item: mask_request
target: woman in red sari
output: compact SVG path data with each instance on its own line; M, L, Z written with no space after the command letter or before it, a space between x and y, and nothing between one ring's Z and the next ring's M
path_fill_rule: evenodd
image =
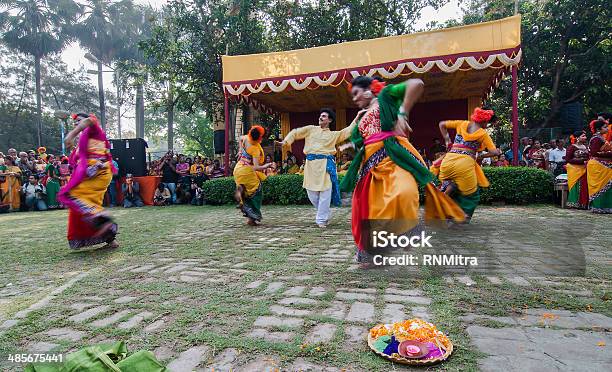
M533 166L542 169L547 170L546 163L546 149L542 148L539 140L534 140L534 144L529 151L528 156L533 162Z
M103 247L115 248L119 246L115 239L118 228L102 206L103 199L113 175L116 171L112 163L109 143L95 116L80 113L71 115L75 123L75 127L67 136L65 140L67 146L74 147L70 156L70 162L74 170L69 182L61 189L58 195L58 200L69 209L68 233L67 235L70 248L77 250L86 247L94 246L103 243L107 244ZM75 148L75 141L80 134Z

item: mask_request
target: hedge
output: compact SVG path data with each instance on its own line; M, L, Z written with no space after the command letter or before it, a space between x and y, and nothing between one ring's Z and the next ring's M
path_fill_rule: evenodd
M553 193L553 177L547 172L538 168L515 167L484 167L484 172L491 184L490 188L481 190L481 203L503 202L509 204L547 203L552 201ZM303 175L278 175L268 177L263 184L264 197L263 204L289 205L294 204L309 204L306 192L302 187ZM203 184L203 190L208 204L218 205L235 203L233 196L235 185L233 177L227 177L208 181Z

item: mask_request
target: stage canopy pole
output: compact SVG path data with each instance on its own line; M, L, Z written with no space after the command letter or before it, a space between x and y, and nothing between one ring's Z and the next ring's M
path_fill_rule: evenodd
M512 165L518 166L519 162L519 138L518 115L518 78L517 74L518 66L514 65L512 68L512 139L512 150L513 154Z
M229 104L227 94L224 94L224 106L225 128L225 135L224 164L225 176L229 175L230 168L229 157L230 159L229 148L229 133L230 129L229 120Z

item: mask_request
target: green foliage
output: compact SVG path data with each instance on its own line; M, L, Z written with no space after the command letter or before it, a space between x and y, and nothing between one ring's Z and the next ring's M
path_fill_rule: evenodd
M272 24L267 33L271 50L284 50L310 47L333 44L341 42L373 38L390 35L398 35L414 31L412 25L420 16L423 9L429 5L436 9L446 4L448 0L439 1L423 0L366 1L360 0L342 0L299 2L284 1L280 0L270 2L267 12Z
M610 111L612 66L610 58L612 47L610 40L611 16L611 8L607 0L583 0L578 7L574 0L561 0L559 1L520 1L520 10L522 17L522 59L519 71L519 116L524 125L532 128L557 126L559 111L564 104L579 101L584 104L585 121L597 112ZM510 0L470 0L466 7L463 23L468 24L498 19L512 15L514 2ZM490 98L490 103L497 112L510 119L511 93L510 81L506 79Z
M521 167L483 167L484 172L491 184L489 188L481 190L481 203L503 202L511 204L549 203L552 199L553 193L553 179L550 173L540 169ZM268 177L263 183L263 203L281 205L308 204L309 202L306 192L303 188L303 175L278 175ZM206 198L210 204L230 204L235 203L233 196L235 185L233 177L212 180L205 182L203 187Z
M271 176L266 179L263 184L263 193L264 197L263 202L265 204L278 204L282 205L303 204L308 204L309 200L305 189L302 187L303 183L303 175L288 174L284 175Z
M6 154L7 149L12 147L20 151L25 151L37 148L37 119L35 106L23 106L18 110L17 106L10 103L0 104L0 150ZM60 126L57 120L51 116L47 115L42 115L42 131L43 143L47 149L47 153L56 155L61 153L61 143Z
M553 192L553 178L550 173L541 169L521 167L483 167L484 172L491 185L490 187L481 191L481 203L502 202L513 204L547 203L552 200Z
M4 0L0 3L3 10L0 14L0 27L3 31L2 38L7 45L23 53L39 58L61 51L68 39L66 29L74 19L78 10L77 4L71 0L58 0L54 1L38 0Z
M235 203L233 196L235 188L235 183L233 177L225 177L211 180L204 182L202 187L207 203L214 205L219 205Z
M4 106L0 110L0 151L6 151L6 147L14 147L18 149L29 149L37 147L37 128L34 121L36 114L36 97L35 80L33 75L34 63L28 56L7 48L0 43L0 81L11 81L16 83L0 85L0 100ZM70 70L57 54L42 60L41 69L41 91L43 107L44 108L41 122L42 136L42 144L49 149L51 153L58 153L61 148L60 133L60 123L51 115L55 110L92 112L99 115L98 92L92 84L85 84L89 79L84 69ZM109 119L107 127L109 132L114 131L116 123L116 112L114 108L109 106ZM115 95L109 92L107 96L110 102L115 102Z
M308 204L308 199L306 192L302 187L303 181L303 176L299 175L278 175L268 177L263 183L263 204L270 204L288 205L295 204ZM226 177L208 181L203 184L203 190L207 203L215 205L235 203L234 198L235 183L233 177Z

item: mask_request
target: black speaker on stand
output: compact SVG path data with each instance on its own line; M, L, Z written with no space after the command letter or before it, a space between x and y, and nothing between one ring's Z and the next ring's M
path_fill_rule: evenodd
M215 130L214 133L214 146L215 154L221 154L225 153L225 130Z
M146 149L148 146L145 140L141 138L135 138L133 139L120 139L110 140L112 157L119 164L119 176L123 178L126 174L130 173L137 177L147 175L146 154Z

